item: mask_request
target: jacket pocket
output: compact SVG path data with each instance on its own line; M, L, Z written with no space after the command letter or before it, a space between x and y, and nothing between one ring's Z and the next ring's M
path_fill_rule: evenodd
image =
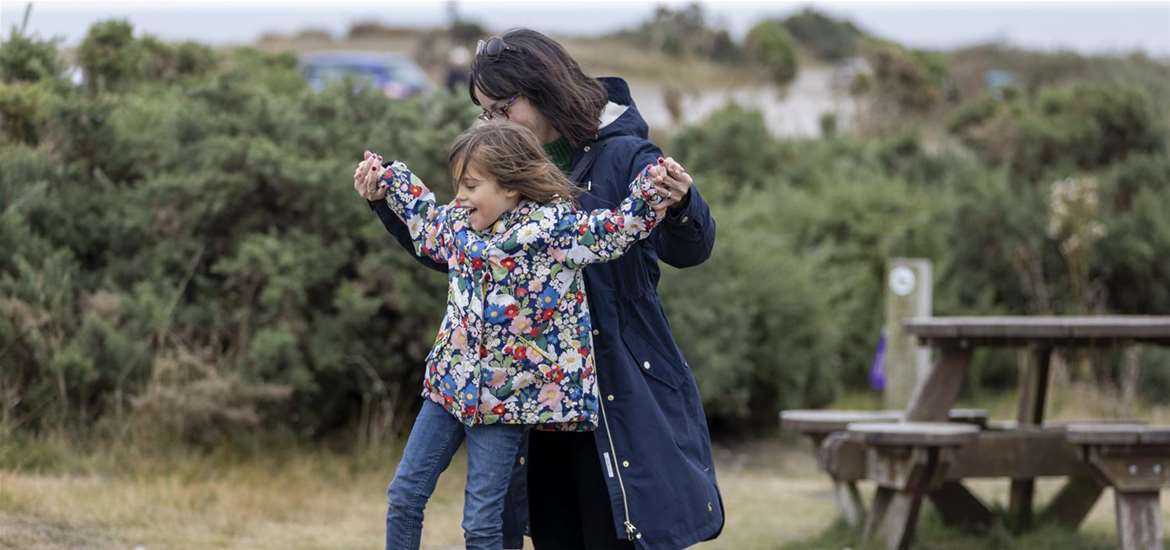
M680 366L661 350L655 346L650 344L650 339L644 337L632 326L626 326L622 331L622 339L636 363L637 368L645 375L658 381L673 389L677 390L683 382L683 375L679 372Z

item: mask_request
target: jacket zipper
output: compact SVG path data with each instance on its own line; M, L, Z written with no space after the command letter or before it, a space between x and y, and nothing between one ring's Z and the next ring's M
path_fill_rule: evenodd
M517 338L525 344L539 353L554 366L556 366L558 362L557 358L550 355L547 351L542 349L526 337L517 335Z
M625 519L624 524L627 540L632 541L643 538L641 534L631 520L629 513L628 499L621 474L620 464L616 464L618 456L612 438L603 399L599 399L600 408L607 438L614 462L614 469L616 473L623 502L623 511Z
M612 438L603 399L598 399L607 438L611 452L612 459L615 463L614 468L618 481L623 503L624 525L628 541L640 540L643 536L632 522L629 513L628 499L621 474L620 465L616 463L618 456ZM549 360L554 366L558 360L523 336L517 336L520 340Z

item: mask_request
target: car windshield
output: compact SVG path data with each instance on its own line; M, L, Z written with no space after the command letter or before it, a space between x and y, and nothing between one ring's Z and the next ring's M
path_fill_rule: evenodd
M389 71L383 67L335 64L323 64L308 67L307 72L310 79L321 82L337 80L347 76L367 81L375 84L379 84L387 80L389 76Z
M389 70L391 79L417 85L421 85L427 83L427 78L425 74L418 66L411 63L391 63L385 68Z

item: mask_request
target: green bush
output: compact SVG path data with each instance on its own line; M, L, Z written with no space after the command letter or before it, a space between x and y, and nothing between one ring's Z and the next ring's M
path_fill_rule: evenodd
M446 95L395 103L360 81L339 82L316 94L307 87L292 55L245 49L212 52L201 46L134 38L128 24L95 25L84 47L91 89L76 90L49 71L0 83L4 128L0 156L0 419L18 433L57 429L134 428L147 434L171 431L190 442L208 443L260 430L313 438L357 431L367 442L404 427L417 403L422 367L442 311L446 281L401 251L352 189L349 175L366 147L408 162L446 198L446 148L477 114L465 97ZM716 432L773 427L778 408L822 405L844 386L861 387L881 329L885 262L892 256L918 256L934 260L936 314L1031 314L1076 312L1091 300L1110 313L1170 313L1170 229L1165 220L1170 174L1162 110L1146 88L1097 82L1046 87L1002 101L977 99L950 116L954 138L916 131L861 138L845 131L821 140L774 138L759 113L732 105L673 135L665 148L688 168L718 220L718 240L710 261L687 271L664 270L661 291L674 331L694 371ZM1049 233L1053 181L1071 177L1097 183L1100 203L1086 214L1105 231L1080 257L1085 270L1073 269L1063 232ZM973 362L970 388L1011 386L1017 372L1009 355L981 354ZM897 49L898 63L911 63L917 83L937 92L944 72L929 68L936 60ZM27 42L0 43L0 60L12 60ZM1164 387L1164 379L1143 369L1143 387ZM1106 379L1117 374L1115 361L1100 369ZM1145 353L1144 365L1163 358Z
M144 402L132 400L149 388L174 386L155 379L160 358L199 355L216 370L192 381L234 393L206 396L206 403L273 398L274 394L247 388L289 387L294 393L256 407L237 404L294 433L311 435L354 424L370 385L391 386L398 423L414 405L422 365L444 297L444 278L417 265L377 225L364 202L353 193L348 175L366 147L407 160L440 191L446 189L445 152L452 138L475 118L465 99L440 94L424 101L392 103L371 87L350 81L313 94L305 85L292 56L244 50L212 55L202 47L133 39L130 26L117 22L96 25L79 54L98 84L93 95L52 88L43 118L30 119L44 148L5 144L0 150L0 243L7 252L0 257L0 350L4 350L1 386L22 396L18 404L4 403L11 422L32 429L87 425L116 415L149 416L179 391L160 391ZM194 405L186 401L171 403L178 411Z
M941 55L920 50L908 49L893 43L871 39L863 49L863 54L872 71L872 82L859 86L858 91L876 94L877 99L898 113L923 114L942 104L948 79L946 61Z
M1123 160L1130 154L1163 152L1167 145L1164 108L1159 106L1141 89L1125 85L1078 83L1040 89L1036 95L998 103L984 100L960 112L953 120L950 127L963 141L989 162L1008 165L1019 177L1032 180L1056 177L1078 170L1085 171L1095 170Z
M857 54L859 42L863 33L849 21L836 19L812 8L806 8L798 13L783 19L783 26L794 39L820 59L828 61L838 61Z
M1132 155L1112 169L1109 177L1104 178L1101 194L1102 204L1106 214L1102 221L1107 231L1098 245L1099 265L1094 271L1107 291L1106 302L1110 310L1141 314L1164 314L1170 310L1170 286L1159 283L1170 279L1170 224L1164 214L1170 206L1170 155Z
M678 9L672 9L666 6L658 6L651 18L634 28L620 31L611 35L636 45L662 52L675 57L694 57L711 60L716 62L736 64L744 60L744 53L733 40L727 30L713 27L699 2L695 2Z
M736 235L719 243L705 265L664 277L661 291L674 333L696 376L712 428L722 432L739 432L776 425L776 410L828 404L840 389L842 364L837 353L841 339L829 298L840 290L833 284L826 288L821 258L800 253L780 227L784 222L775 209L787 202L788 193L774 189L746 192L736 200L715 209L721 235Z
M0 83L0 123L3 132L0 139L10 142L34 145L38 143L46 121L48 117L49 103L51 96L42 85L21 82L13 83Z
M774 82L781 85L790 84L796 77L798 68L795 50L792 39L783 25L778 22L766 20L755 24L748 33L745 39L745 49L752 60L766 69Z
M124 89L138 78L143 50L133 36L133 26L126 20L112 20L95 24L88 32L78 48L77 54L78 62L84 73L87 85L92 92Z
M23 35L14 26L10 31L8 38L0 46L0 81L7 83L16 82L33 82L46 79L55 79L61 77L64 68L57 54L56 41L42 41Z
M787 159L776 140L772 138L760 113L731 104L714 113L703 125L680 129L670 144L671 154L685 161L687 167L701 178L709 174L717 177L715 187L705 186L704 193L716 201L727 200L745 191L772 187Z

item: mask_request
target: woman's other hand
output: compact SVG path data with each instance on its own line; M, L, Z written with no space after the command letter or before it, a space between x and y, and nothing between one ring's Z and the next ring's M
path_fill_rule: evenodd
M656 183L658 192L663 198L663 203L659 206L670 207L674 206L685 198L693 184L693 180L683 167L671 157L659 158L659 166L664 168L664 176Z
M384 170L381 165L383 157L369 151L364 151L364 161L359 163L354 173L354 187L356 192L368 201L377 201L382 200L386 197L387 189L381 185L380 180Z

